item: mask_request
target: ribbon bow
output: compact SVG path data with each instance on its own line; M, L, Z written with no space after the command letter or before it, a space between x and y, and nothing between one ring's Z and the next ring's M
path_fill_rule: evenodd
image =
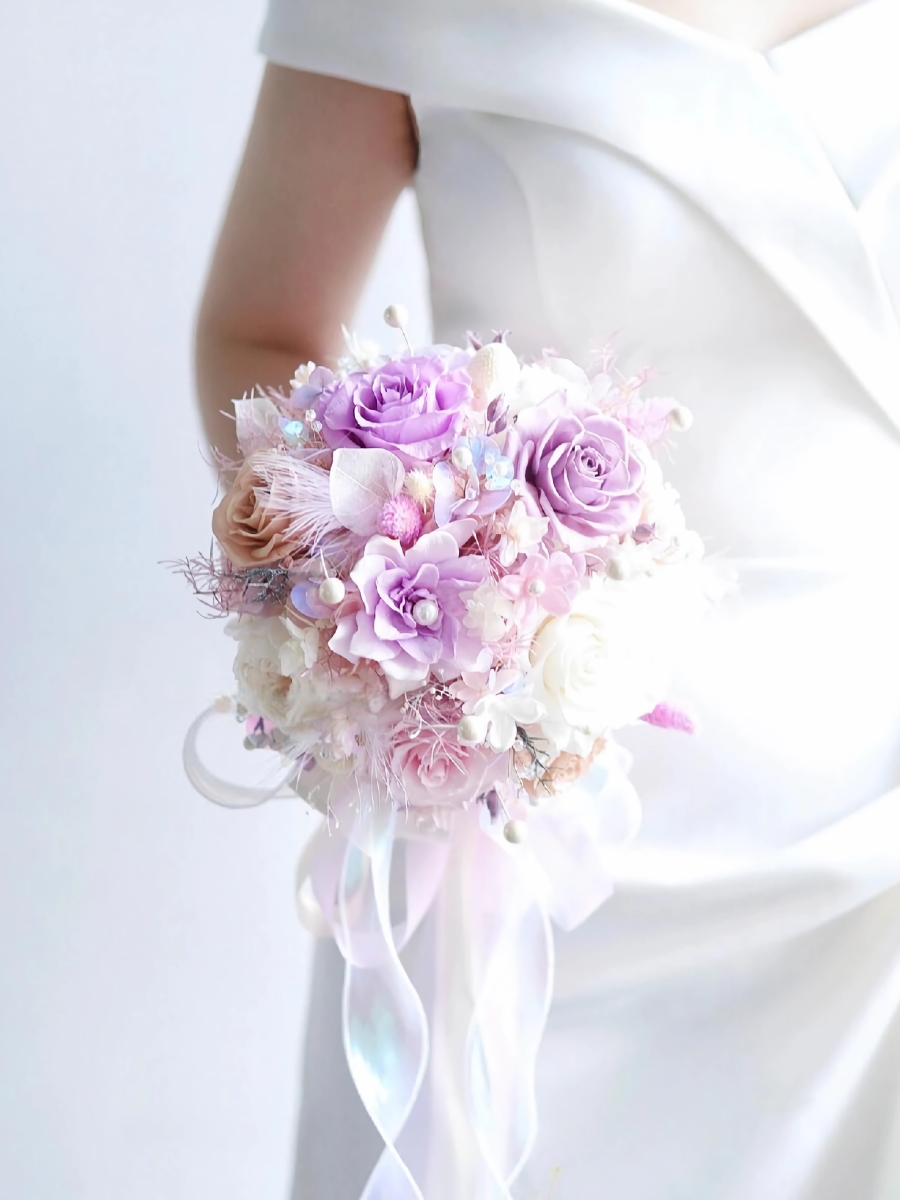
M343 1043L352 1079L385 1145L360 1200L430 1200L437 1195L472 1200L512 1200L510 1189L524 1167L537 1135L535 1064L553 993L554 953L551 920L565 930L579 925L612 893L612 883L603 866L604 848L629 840L638 828L639 803L627 776L629 757L611 743L585 779L538 808L529 818L529 838L524 845L507 844L484 806L473 803L424 836L414 814L361 791L359 781L309 772L289 785L290 770L260 788L246 788L220 779L202 763L197 745L202 728L222 710L213 707L194 721L184 746L189 779L206 798L231 807L254 805L274 797L301 795L329 816L304 849L297 871L298 911L312 933L334 936L346 963L342 1008ZM400 956L426 915L433 923L433 973L429 1014ZM413 1170L397 1146L414 1110L425 1109L428 1133Z

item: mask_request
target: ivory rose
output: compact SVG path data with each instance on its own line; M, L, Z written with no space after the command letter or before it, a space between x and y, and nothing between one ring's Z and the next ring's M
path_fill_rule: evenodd
M267 509L259 494L264 485L251 457L243 462L230 488L213 513L212 522L213 533L232 565L240 569L275 563L297 549L296 543L286 540L286 531L290 523L290 516L280 512L274 513Z
M548 714L539 722L555 756L565 752L580 756L589 755L597 738L607 730L635 722L664 696L672 639L668 617L671 600L669 589L654 577L644 576L625 585L595 577L576 595L569 614L551 617L538 628L531 650L533 697L544 705Z

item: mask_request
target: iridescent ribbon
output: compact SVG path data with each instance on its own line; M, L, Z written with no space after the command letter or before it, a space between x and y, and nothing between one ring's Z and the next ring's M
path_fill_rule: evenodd
M298 907L305 924L316 934L333 934L346 962L341 1022L345 1054L357 1091L385 1146L360 1200L422 1200L436 1192L456 1200L512 1200L510 1190L529 1157L537 1134L535 1064L552 997L554 964L551 919L568 930L581 922L611 894L611 883L603 866L604 848L632 837L640 814L637 799L627 777L628 759L611 746L588 778L530 815L527 844L508 845L481 804L456 813L445 837L411 837L408 814L333 776L303 779L330 817L307 845L298 865ZM430 1159L418 1181L396 1147L425 1081L430 1049L429 1023L424 1005L401 960L401 951L437 900L435 1051L432 1063ZM191 726L184 754L192 783L209 799L232 806L260 803L275 795L298 794L286 786L292 771L267 788L241 788L223 781L203 766L196 746L199 730L218 710L210 709Z
M400 960L390 915L390 879L396 814L392 812L385 818L374 818L370 845L365 849L348 841L338 888L339 944L346 961L342 1008L343 1041L350 1072L365 1107L386 1146L366 1186L362 1200L423 1200L422 1193L394 1145L407 1121L424 1079L428 1056L428 1026L424 1007Z
M472 841L469 913L474 915L471 937L472 972L476 983L475 1000L465 1044L465 1060L469 1115L486 1168L482 1184L484 1199L511 1200L510 1189L530 1155L538 1129L535 1083L536 1060L552 998L554 949L547 904L549 883L528 848L505 845L479 827Z

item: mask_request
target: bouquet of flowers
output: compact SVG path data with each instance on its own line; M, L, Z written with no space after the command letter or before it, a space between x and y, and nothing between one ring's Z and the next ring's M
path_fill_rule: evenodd
M686 627L704 607L701 540L687 528L677 493L663 478L657 451L690 422L689 412L668 399L642 398L645 377L622 378L607 347L584 369L552 353L522 363L500 333L484 345L471 334L467 348L439 345L388 357L351 337L335 371L312 362L299 369L288 393L255 394L234 403L241 458L212 520L218 553L185 564L198 593L230 619L236 692L196 721L185 748L188 773L205 795L225 803L253 803L277 794L301 795L326 818L302 859L299 900L308 925L334 934L347 961L344 1028L350 1071L386 1146L365 1196L421 1197L422 1181L394 1144L422 1088L429 1052L428 1017L398 954L425 914L445 903L468 915L454 952L468 954L472 1002L465 1030L443 1033L458 1061L439 1084L448 1129L455 1105L471 1135L468 1195L505 1196L534 1139L533 1062L552 987L551 917L566 928L581 921L610 893L602 847L634 833L638 807L614 731L638 721L691 732L690 719L667 701L668 679ZM244 723L246 747L277 751L284 770L263 789L241 789L216 778L198 757L197 733L218 711ZM402 841L405 897L398 917L390 866ZM404 313L393 305L385 319L406 337Z

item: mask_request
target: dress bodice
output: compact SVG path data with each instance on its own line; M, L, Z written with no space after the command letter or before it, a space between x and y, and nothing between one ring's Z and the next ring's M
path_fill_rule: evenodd
M275 0L262 42L271 58L410 92L422 137L416 185L429 268L437 339L460 342L468 329L510 328L515 349L536 355L545 347L584 361L592 343L613 337L624 370L652 366L657 388L691 407L697 420L668 467L689 517L715 556L821 559L856 573L858 589L900 556L900 389L900 277L900 98L891 49L900 33L900 12L891 0L869 0L765 55L736 47L625 0L462 0L307 5ZM644 837L733 844L782 843L819 827L897 781L900 704L888 679L889 663L900 671L900 647L892 627L852 617L862 599L851 586L801 587L802 597L751 602L765 580L756 575L739 620L694 656L683 694L706 726L703 799L696 792L697 748L674 747L639 755L636 775L649 802ZM673 780L692 779L687 795Z

